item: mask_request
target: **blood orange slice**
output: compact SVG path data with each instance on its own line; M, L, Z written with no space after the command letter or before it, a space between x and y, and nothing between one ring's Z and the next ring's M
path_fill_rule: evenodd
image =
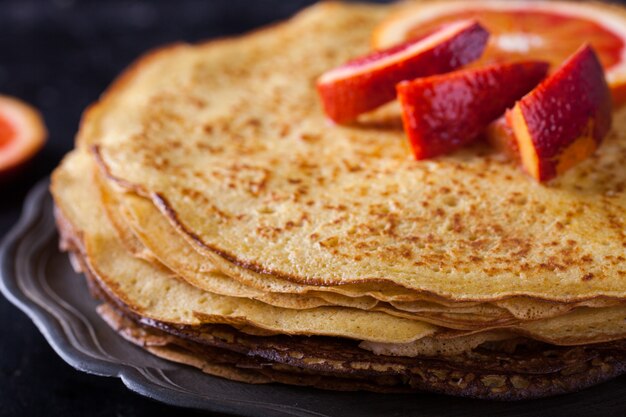
M584 45L548 78L530 93L525 96L508 112L506 117L516 139L523 167L533 177L539 181L548 181L587 158L596 150L610 130L612 122L611 97L602 67L596 54L590 46ZM577 103L574 107L561 103Z
M466 1L444 1L414 3L399 9L375 29L372 42L375 49L386 48L419 36L446 22L459 19L476 19L487 28L491 35L489 44L481 60L473 64L479 66L491 63L524 59L536 59L551 62L553 71L585 42L591 44L598 55L606 73L615 104L626 104L626 8L594 2L587 3L558 1L488 0Z
M397 85L398 97L403 109L403 123L416 159L426 159L451 152L476 139L487 126L501 115L519 99L534 88L547 75L548 63L541 61L527 61L516 63L496 64L478 69L469 69L402 82Z
M398 82L423 76L448 72L479 58L483 51L489 35L479 24L472 20L464 20L446 24L431 31L427 35L384 50L354 59L343 65L322 74L318 80L317 87L325 112L330 119L337 123L349 122L362 113L372 110L394 99L396 95L395 87Z
M5 173L17 167L28 160L43 146L46 136L46 130L42 119L38 111L29 105L17 99L0 95L0 173Z

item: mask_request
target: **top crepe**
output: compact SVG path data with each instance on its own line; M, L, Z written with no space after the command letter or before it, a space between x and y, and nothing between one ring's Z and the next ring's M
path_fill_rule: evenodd
M559 301L583 300L601 296L626 297L626 228L624 224L626 171L626 111L615 114L615 130L596 155L546 187L530 180L513 165L481 145L434 161L413 161L395 107L384 108L347 127L332 126L323 116L314 87L316 78L326 70L367 51L370 31L389 9L378 6L320 4L284 24L248 36L196 46L169 47L142 60L86 115L78 140L92 145L108 178L152 200L198 250L249 270L308 285L336 285L359 282L384 282L454 300L493 300L518 294Z

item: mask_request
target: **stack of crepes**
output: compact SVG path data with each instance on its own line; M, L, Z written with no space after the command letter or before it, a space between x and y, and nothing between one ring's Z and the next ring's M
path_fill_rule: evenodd
M402 391L422 390L483 398L520 399L573 391L622 374L626 365L626 191L626 111L615 113L615 128L595 156L545 187L527 178L516 166L482 144L429 162L412 160L394 103L349 126L331 126L322 113L314 85L320 73L366 51L370 32L388 10L380 6L320 4L288 22L250 35L198 45L174 45L149 54L128 70L84 116L75 147L52 176L62 248L71 252L75 267L85 273L93 293L102 300L100 315L125 337L157 355L197 367L210 374L252 383L277 382L345 390Z

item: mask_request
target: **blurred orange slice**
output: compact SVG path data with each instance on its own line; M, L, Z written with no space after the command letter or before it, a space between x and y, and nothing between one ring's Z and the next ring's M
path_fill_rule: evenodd
M43 145L45 141L47 133L41 116L37 110L20 100L7 96L0 95L0 174L16 168L34 156Z
M590 43L598 53L611 89L615 105L626 104L626 8L595 2L579 2L551 1L489 0L465 1L455 0L410 3L402 7L379 25L374 32L372 42L375 49L386 48L419 36L446 22L459 19L476 19L491 32L490 42L481 60L471 66L480 66L492 63L533 59L549 61L554 70L585 42Z

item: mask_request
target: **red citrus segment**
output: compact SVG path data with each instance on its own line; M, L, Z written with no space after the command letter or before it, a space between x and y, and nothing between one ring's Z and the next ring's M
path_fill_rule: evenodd
M15 129L10 122L0 115L0 149L6 144L10 142L11 138L15 136Z
M512 61L523 59L536 59L548 61L556 68L579 48L582 42L589 42L596 51L605 70L612 89L615 103L626 103L626 49L626 11L620 7L594 3L579 3L556 1L499 1L479 0L473 1L427 2L405 9L381 24L374 33L373 42L376 48L385 47L422 34L448 21L463 18L471 18L480 21L492 35L484 55L476 66L497 62Z
M403 122L416 159L421 159L433 157L451 152L476 139L484 130L488 124L500 116L519 99L534 88L547 74L548 66L547 62L532 61L528 62L497 64L479 69L470 69L403 82L397 86L398 96L403 108Z
M535 89L519 101L507 117L516 139L522 163L526 171L539 181L550 180L590 156L600 144L609 131L612 121L611 95L599 59L590 46L586 45L581 48L550 76Z
M350 122L361 114L374 109L394 99L396 84L401 81L451 71L476 59L480 56L487 42L488 34L476 21L458 21L446 25L419 39L383 51L379 51L350 61L344 65L324 73L318 80L317 87L325 111L329 118L338 123Z
M14 98L0 95L0 173L5 172L17 167L29 159L43 146L46 136L46 131L41 117L37 111L26 103Z

